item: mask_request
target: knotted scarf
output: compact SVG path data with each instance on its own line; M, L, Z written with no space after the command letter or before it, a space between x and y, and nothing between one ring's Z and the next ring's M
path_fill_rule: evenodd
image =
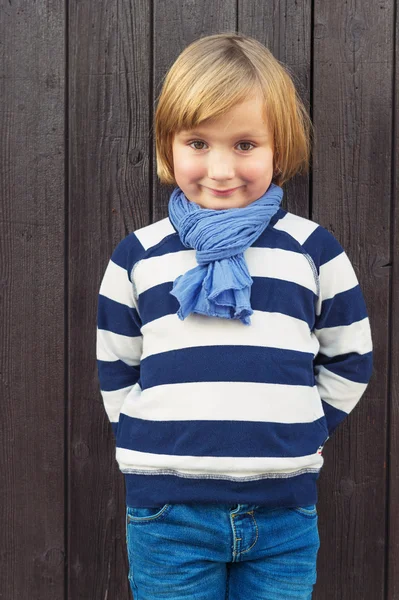
M231 319L239 319L246 325L251 325L250 316L253 312L250 302L250 292L253 281L249 273L243 253L261 234L268 225L270 220L280 207L283 195L282 188L272 183L262 197L244 207L218 210L202 208L197 204L188 200L181 189L177 187L173 190L168 205L169 217L184 246L195 249L198 266L177 277L170 293L177 298L180 305L177 315L182 320L192 313Z

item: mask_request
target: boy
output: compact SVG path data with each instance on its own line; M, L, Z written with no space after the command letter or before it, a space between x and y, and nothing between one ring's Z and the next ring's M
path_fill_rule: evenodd
M169 217L130 234L115 248L100 288L98 320L98 360L101 392L116 438L116 457L126 480L127 539L132 591L140 598L241 599L311 599L318 546L316 481L323 462L322 449L330 434L361 398L371 374L372 348L370 329L363 297L350 261L336 239L318 224L281 210L282 184L308 164L311 125L289 75L267 49L253 39L228 33L198 39L180 55L165 79L156 114L157 171L162 182L176 184L169 201Z

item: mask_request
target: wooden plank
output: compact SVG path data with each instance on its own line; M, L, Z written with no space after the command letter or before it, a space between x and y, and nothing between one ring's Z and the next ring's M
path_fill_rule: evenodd
M0 546L0 597L6 600L60 600L64 598L64 251L64 57L64 2L38 0L32 3L19 1L3 3L0 22L1 103L0 140L1 203L0 236L1 341L0 390L2 412L1 427L0 480L2 519Z
M160 0L154 0L154 92L156 101L160 93L162 79L168 70L185 47L198 38L226 31L235 31L236 25L236 0L191 0L185 4L177 0L171 0L167 2ZM153 182L153 222L167 216L167 205L173 186L165 186L160 184L156 174L155 146L153 152L154 159Z
M326 464L320 479L320 514L321 548L319 559L320 576L314 600L384 599L385 595L386 477L387 379L387 345L390 272L386 266L390 260L389 228L390 220L392 118L390 108L392 80L392 27L394 10L393 1L355 4L351 2L336 4L324 0L315 4L313 114L317 134L313 178L313 218L331 231L343 245L354 266L364 293L372 327L375 355L374 376L367 391L354 411L335 433L325 449Z
M96 318L99 285L109 259L118 242L130 232L149 223L149 133L150 129L151 37L150 4L144 0L111 3L94 1L70 3L69 23L70 107L70 168L69 303L69 431L70 451L68 535L69 539L69 599L128 599L130 595L125 537L125 494L123 477L115 460L115 441L100 396L95 355Z
M389 497L387 558L388 568L387 591L387 600L399 600L399 566L397 558L399 554L399 511L398 507L399 497L399 264L398 260L399 254L399 143L398 135L399 128L399 98L398 93L399 71L399 19L396 18L396 33L395 37L396 43L394 63L397 69L393 73L392 96L395 126L393 132L394 169L392 175L392 192L393 212L392 235L393 239L391 259L392 263L392 296L390 320L391 349L390 380L389 434L389 454L388 458L389 474Z
M255 38L269 49L275 57L287 67L293 79L299 94L309 113L310 110L310 80L311 66L310 62L311 6L311 0L289 0L283 3L275 3L240 0L238 12L239 17L238 26L239 32ZM283 207L295 214L308 218L310 214L309 199L309 175L297 175L283 186L284 192Z

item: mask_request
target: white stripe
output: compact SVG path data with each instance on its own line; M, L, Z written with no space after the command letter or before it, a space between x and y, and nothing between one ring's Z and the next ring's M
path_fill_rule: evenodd
M132 337L114 333L107 330L97 329L97 359L100 360L113 362L117 360L121 360L130 366L136 366L140 363L140 359L142 351L142 336Z
M244 256L251 276L273 278L295 283L307 288L316 293L317 289L315 280L307 259L303 254L281 249L269 248L255 248L251 247L245 251ZM197 266L194 249L144 259L138 262L133 271L133 275L138 295L155 286L167 282L172 282L180 275Z
M351 381L329 370L323 366L316 366L315 369L316 377L315 377L321 398L326 402L336 408L347 413L351 411L358 402L366 389L367 384L360 383Z
M122 472L132 470L142 470L150 472L156 470L173 470L185 474L206 477L212 475L227 476L235 478L259 476L276 473L291 473L304 468L320 469L323 463L322 455L315 453L311 455L300 457L281 458L257 457L210 457L166 455L145 453L116 447L116 459Z
M144 248L146 250L162 241L162 239L171 234L176 233L168 217L161 220L137 230L134 232L137 238L140 242Z
M339 326L320 329L315 329L314 332L320 342L320 352L330 357L353 352L364 354L372 351L372 343L369 319L365 318L346 326Z
M320 267L321 299L322 301L332 298L337 294L347 291L359 284L354 269L345 252L343 252Z
M135 308L135 304L133 296L133 288L132 284L129 280L128 275L126 270L110 260L101 283L99 293L104 296L110 299L125 305L131 308Z
M195 256L195 250L187 250L178 252L165 254L161 256L151 257L143 259L136 264L133 270L132 277L134 281L138 295L155 286L164 283L174 281L178 276L195 267L198 266Z
M111 423L119 423L119 417L121 410L122 406L126 399L129 394L138 384L135 384L118 390L110 391L105 391L101 390L101 394L105 410Z
M142 391L138 385L127 396L122 409L122 413L134 418L156 421L205 420L266 422L285 423L310 423L324 416L321 400L316 387L239 382L197 382L191 383L170 384L152 387Z
M307 288L316 293L317 289L313 273L304 254L276 248L257 248L251 247L246 250L244 254L248 267L251 276L267 277L295 283Z
M274 225L274 228L278 230L284 231L290 235L302 245L308 238L319 226L318 224L310 220L291 213L288 213Z
M154 354L183 348L222 345L268 347L312 353L315 357L319 348L319 343L315 336L310 335L309 327L306 322L284 314L255 311L251 317L251 326L245 326L239 321L201 315L191 314L182 322L175 314L167 315L146 324L141 328L143 336L143 350L142 359Z

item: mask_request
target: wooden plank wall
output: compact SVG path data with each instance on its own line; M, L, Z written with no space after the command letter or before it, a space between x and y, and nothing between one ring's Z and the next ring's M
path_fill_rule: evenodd
M65 166L68 158L65 152L65 18L63 1L14 2L0 4L0 321L0 444L0 596L2 600L64 598L65 536L67 470L65 462L65 436L66 394L65 347L66 299L65 263L66 259L65 232L66 219Z
M0 465L0 600L129 600L125 540L124 483L114 459L114 440L99 394L95 355L95 332L98 286L114 246L129 232L165 216L170 189L160 186L156 176L152 128L153 113L163 76L182 49L197 37L223 31L237 31L257 38L290 68L317 130L311 176L295 179L285 186L285 208L328 227L343 244L355 267L366 298L374 336L375 372L365 397L326 446L319 501L321 546L315 600L399 600L399 517L399 333L398 205L397 85L399 80L397 42L399 38L396 1L312 0L167 0L35 0L0 0L0 165L1 205L0 232L0 389L2 411Z
M318 134L318 149L315 153L312 192L312 217L335 233L349 254L362 285L373 326L373 338L375 350L375 371L367 395L342 428L339 429L326 453L326 468L320 480L321 500L320 512L324 550L321 554L319 568L326 573L331 569L329 576L318 587L320 598L384 598L385 578L384 568L388 546L386 453L388 432L387 424L389 305L391 267L389 226L391 211L392 108L393 6L379 2L356 4L340 2L338 7L322 1L315 12L314 27L313 117Z

